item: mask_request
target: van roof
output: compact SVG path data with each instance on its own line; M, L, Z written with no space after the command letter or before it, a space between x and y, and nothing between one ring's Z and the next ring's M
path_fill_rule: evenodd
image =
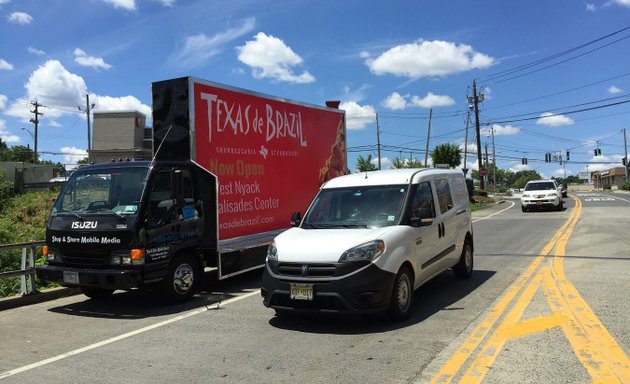
M462 171L457 169L440 169L418 168L406 168L402 169L395 169L375 171L361 172L351 174L337 177L327 182L322 188L338 188L354 186L373 185L394 185L409 184L411 177L414 177L414 182L419 182L420 177L454 174L464 176Z

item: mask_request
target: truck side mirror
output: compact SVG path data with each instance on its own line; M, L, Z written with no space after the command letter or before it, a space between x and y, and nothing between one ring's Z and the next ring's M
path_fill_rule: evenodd
M171 174L172 184L173 188L174 198L178 207L183 207L184 203L183 190L183 176L181 170L174 170Z
M292 227L296 227L300 225L301 221L301 214L298 210L297 212L294 212L291 217L291 221L290 223Z

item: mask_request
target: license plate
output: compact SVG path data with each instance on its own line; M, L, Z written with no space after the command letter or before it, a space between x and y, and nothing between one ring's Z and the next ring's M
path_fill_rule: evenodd
M293 300L313 300L313 284L290 284L290 298Z
M78 272L74 272L64 271L63 274L63 279L64 283L73 284L79 284L79 276Z
M540 201L535 202L536 205L540 205L544 204Z

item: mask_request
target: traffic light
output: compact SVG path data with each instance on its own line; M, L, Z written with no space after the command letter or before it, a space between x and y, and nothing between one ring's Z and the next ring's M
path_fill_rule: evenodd
M522 161L522 165L527 165L528 163L528 159L526 158L522 158L521 161L522 159L521 163Z
M547 163L551 162L551 155L550 153L546 153L545 156L545 162Z
M622 164L625 166L627 164L627 160L624 156L624 158L622 158Z
M595 149L594 150L594 155L597 156L601 156L601 149L599 148Z
M565 158L567 162L570 158L570 152L568 151L566 151L566 158Z

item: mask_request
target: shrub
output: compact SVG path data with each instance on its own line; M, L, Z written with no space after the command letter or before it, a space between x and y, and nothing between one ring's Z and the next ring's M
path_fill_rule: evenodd
M623 190L630 191L630 182L628 183L623 184L620 188Z
M473 195L479 196L486 197L488 196L488 192L484 190L475 190L473 193Z
M602 188L605 190L611 190L611 185L606 185Z

